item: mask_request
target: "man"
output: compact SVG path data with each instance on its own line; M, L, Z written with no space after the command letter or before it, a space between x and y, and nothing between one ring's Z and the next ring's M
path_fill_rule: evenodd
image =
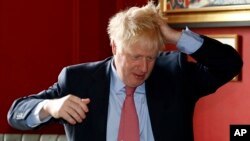
M187 29L180 32L176 31L165 24L163 20L157 13L157 8L150 1L146 6L140 7L133 7L129 9L118 13L109 20L108 31L110 38L113 56L102 61L75 65L66 67L62 70L58 78L58 82L48 89L37 94L22 98L17 99L13 104L8 113L8 120L10 125L18 129L26 130L38 128L52 121L61 121L64 125L68 140L73 141L117 141L120 137L120 123L123 113L123 104L126 100L125 87L135 88L134 99L139 128L137 140L144 141L192 141L193 137L192 120L194 107L196 102L200 97L213 93L221 86L232 79L236 75L240 72L242 65L242 61L238 53L230 46L204 36L194 33ZM176 44L179 51L171 52L161 52L166 43L171 43ZM198 63L188 62L186 57L189 53Z

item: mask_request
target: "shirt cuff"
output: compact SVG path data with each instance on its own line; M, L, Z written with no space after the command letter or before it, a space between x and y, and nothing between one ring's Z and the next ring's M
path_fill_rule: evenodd
M27 118L27 125L30 127L35 127L41 124L42 123L46 122L53 117L51 116L50 116L42 120L40 120L39 115L39 113L44 105L45 105L47 101L45 100L41 102L34 108L34 111L33 109L31 113Z
M186 27L186 29L182 31L182 34L180 38L177 43L177 47L179 50L180 51L187 54L191 54L198 50L202 45L204 41L204 39L200 37L200 35L195 33L188 29L190 28Z

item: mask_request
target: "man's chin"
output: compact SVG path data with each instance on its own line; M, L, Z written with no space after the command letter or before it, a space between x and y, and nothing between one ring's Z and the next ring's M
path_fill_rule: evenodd
M137 84L136 82L134 86L137 87L144 83L144 79L140 81L138 81Z

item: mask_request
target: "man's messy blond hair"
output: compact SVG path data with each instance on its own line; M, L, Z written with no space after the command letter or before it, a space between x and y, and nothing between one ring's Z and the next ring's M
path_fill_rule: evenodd
M145 45L148 47L157 47L160 49L164 47L165 42L160 30L159 24L158 23L159 19L162 20L158 13L158 8L154 5L152 1L149 1L148 4L142 7L132 7L126 10L120 12L115 15L110 19L108 27L108 32L111 43L113 42L115 43L117 47L122 47L131 45L135 43L140 39L144 39L145 41Z

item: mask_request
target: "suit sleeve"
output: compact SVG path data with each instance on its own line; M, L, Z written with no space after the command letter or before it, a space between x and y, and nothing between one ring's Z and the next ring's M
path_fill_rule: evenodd
M202 95L198 95L198 97L206 95L214 92L221 86L230 81L234 77L238 74L239 74L242 68L243 64L243 62L239 54L235 49L230 46L226 44L224 44L218 41L205 36L201 36L204 40L203 44L202 45L197 51L190 55L196 60L196 63L190 63L187 70L189 78L188 80L189 86L195 94L196 93L200 94Z
M58 82L53 85L46 90L40 92L40 93L24 97L18 99L14 101L8 112L7 117L8 123L13 127L20 130L28 130L38 128L44 124L48 123L46 122L41 124L41 125L32 128L27 125L27 117L31 114L33 109L41 102L46 99L50 99L59 98L65 95L69 89L67 83L67 72L65 67L61 72L58 78ZM55 120L53 117L52 119L47 122L56 121Z

